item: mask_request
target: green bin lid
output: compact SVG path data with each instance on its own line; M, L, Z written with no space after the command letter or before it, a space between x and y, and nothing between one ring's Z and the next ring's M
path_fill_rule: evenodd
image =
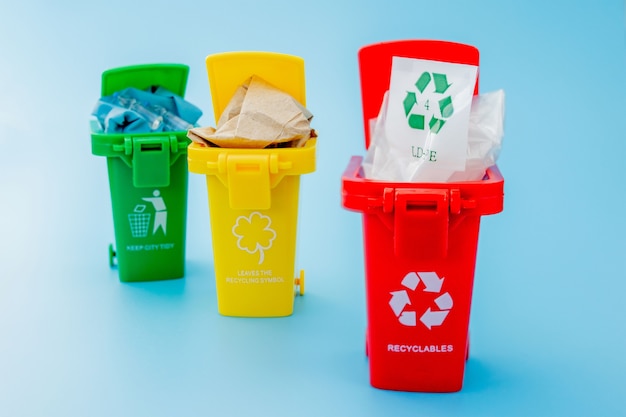
M115 68L104 71L102 75L102 96L109 96L128 87L132 87L143 90L155 85L163 87L179 96L184 97L189 70L188 65L178 64L145 64L143 65L138 65Z

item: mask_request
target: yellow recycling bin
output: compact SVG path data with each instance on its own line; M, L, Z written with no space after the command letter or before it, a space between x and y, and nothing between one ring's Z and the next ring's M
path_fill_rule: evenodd
M188 148L188 166L191 173L206 174L211 226L218 307L219 313L226 316L255 317L276 317L292 315L295 292L304 293L304 272L300 271L296 277L295 264L300 175L315 171L316 139L311 137L303 147L254 149L209 147L193 142ZM305 106L305 76L303 59L292 55L266 52L228 52L207 56L206 64L216 122L238 87L255 74L288 94Z

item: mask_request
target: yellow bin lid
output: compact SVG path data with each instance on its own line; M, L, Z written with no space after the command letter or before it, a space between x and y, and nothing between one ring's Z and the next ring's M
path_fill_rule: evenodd
M215 119L217 121L233 96L237 88L253 75L257 75L276 87L289 94L306 107L305 74L304 60L296 56L272 52L261 52L251 51L249 52L229 52L213 54L206 57L206 65Z

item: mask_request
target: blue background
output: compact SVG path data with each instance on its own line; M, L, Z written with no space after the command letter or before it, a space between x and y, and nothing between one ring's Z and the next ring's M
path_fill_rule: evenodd
M98 2L2 0L0 13L0 414L4 416L146 416L247 415L472 416L626 416L626 319L625 124L625 40L624 3L617 0L559 1L311 1L121 1ZM100 93L100 73L112 67L157 62L179 62L191 66L186 98L204 110L202 125L214 125L204 59L207 54L241 50L264 50L298 55L306 59L307 99L319 135L316 173L302 176L297 266L306 270L307 294L296 299L294 315L279 319L242 319L223 317L217 313L207 199L203 175L190 174L186 279L125 285L108 266L107 251L113 232L105 159L91 155L88 116ZM505 178L505 210L500 214L482 218L471 321L472 347L463 390L455 394L395 393L370 387L364 347L365 310L361 215L341 209L339 181L351 155L364 155L357 58L359 47L375 42L411 38L443 39L476 45L481 51L481 91L506 90L505 138L499 166Z

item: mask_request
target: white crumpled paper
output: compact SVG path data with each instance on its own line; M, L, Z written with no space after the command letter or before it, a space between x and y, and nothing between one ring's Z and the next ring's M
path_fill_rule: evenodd
M392 156L398 152L393 152L385 134L387 120L388 94L385 94L379 115L373 124L370 146L362 164L366 178L398 182L441 182L474 181L483 179L487 169L495 164L500 152L504 133L505 95L503 90L497 90L492 92L478 95L473 97L470 111L467 138L467 157L464 170L458 171L447 169L423 169L422 172L414 167L408 167ZM423 163L422 167L427 168Z

